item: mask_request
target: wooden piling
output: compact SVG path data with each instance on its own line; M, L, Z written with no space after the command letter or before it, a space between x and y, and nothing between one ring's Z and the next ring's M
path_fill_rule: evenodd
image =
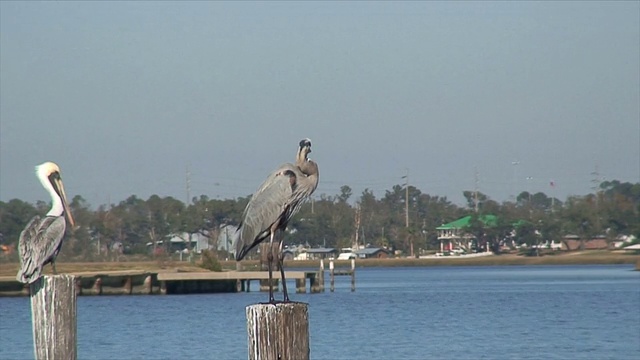
M310 277L309 276L310 284L310 293L317 293L321 292L321 289L319 280L319 274L317 273L312 273Z
M330 291L333 292L334 292L335 288L334 284L335 280L334 267L334 263L332 259L329 264L330 274Z
M308 304L296 302L268 304L257 304L251 305L246 308L248 339L248 360L308 360L310 356L308 314Z
M147 276L146 276L143 283L144 289L144 293L147 294L152 294L153 286L153 282L152 277L153 276L149 275Z
M268 279L262 279L264 280L259 280L260 287L260 291L263 292L267 292L270 290L269 281ZM273 279L272 280L273 288L273 292L275 293L279 292L279 279L275 278Z
M21 291L21 294L25 296L29 296L30 292L30 286L28 284L24 284L24 285Z
M76 296L82 295L82 288L81 277L76 277L75 282L76 292Z
M97 295L101 295L102 293L102 279L99 277L98 277L95 282L93 288L93 293Z
M77 312L77 299L76 276L68 275L45 275L30 285L30 294L32 317L32 324L34 340L34 351L36 360L49 360L53 359L70 360L77 360L77 322L76 318Z
M124 282L123 291L124 294L131 295L132 293L133 288L133 284L131 276L130 276L126 278Z
M351 291L354 292L355 290L355 259L351 259Z
M300 279L296 279L296 293L306 293L306 279L304 278Z
M319 279L318 280L319 286L319 290L320 292L324 292L325 290L324 271L325 269L323 260L321 258L320 263L320 267L318 275Z

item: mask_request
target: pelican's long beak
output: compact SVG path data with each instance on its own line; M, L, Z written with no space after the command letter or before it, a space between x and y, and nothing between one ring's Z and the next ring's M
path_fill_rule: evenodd
M62 180L60 178L56 178L54 181L56 182L56 186L59 191L59 194L64 208L64 212L72 228L76 225L69 207L67 199Z

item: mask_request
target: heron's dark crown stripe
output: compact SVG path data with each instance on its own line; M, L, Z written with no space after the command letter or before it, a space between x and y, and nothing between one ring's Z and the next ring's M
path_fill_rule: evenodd
M307 146L311 147L311 143L309 139L304 139L300 141L299 145L301 148Z

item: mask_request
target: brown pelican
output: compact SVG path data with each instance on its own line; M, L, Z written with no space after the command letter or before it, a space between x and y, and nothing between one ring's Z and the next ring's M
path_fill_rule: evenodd
M43 219L37 215L32 218L20 235L19 242L19 251L21 266L17 275L17 280L23 283L34 283L41 275L42 269L47 263L51 263L55 275L55 260L61 248L66 226L64 215L68 218L70 225L74 227L74 221L68 205L58 165L52 162L46 162L36 167L36 174L45 189L49 192L52 202L52 207Z
M242 220L237 230L236 253L236 261L240 261L249 251L268 237L269 241L268 267L269 273L269 303L275 303L272 284L272 269L273 255L271 249L276 232L280 232L279 241L279 256L278 260L280 269L285 303L289 301L283 267L282 244L283 233L289 221L297 212L304 201L313 193L317 186L319 177L317 164L307 157L311 150L311 143L309 139L304 139L300 141L295 164L287 163L272 172L251 198L243 214Z

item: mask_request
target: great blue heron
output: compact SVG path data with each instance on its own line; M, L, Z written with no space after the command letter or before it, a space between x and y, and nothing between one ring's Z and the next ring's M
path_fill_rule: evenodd
M308 138L300 141L295 164L287 163L274 170L253 195L244 211L242 219L237 231L236 250L236 261L240 261L253 248L269 236L268 270L269 274L269 303L275 303L272 284L272 267L273 259L272 246L275 235L279 232L279 255L278 260L282 281L284 297L284 303L289 301L283 267L282 247L283 243L283 233L288 223L297 212L304 201L313 193L317 186L319 177L318 165L307 157L311 150L311 142Z
M60 250L66 226L64 215L68 218L69 223L74 227L74 221L68 205L58 165L52 162L46 162L36 167L36 174L45 189L49 192L52 202L52 207L43 219L37 215L32 218L20 235L19 242L19 251L21 266L17 275L17 280L23 283L32 283L40 277L43 267L50 262L55 275L55 260Z

